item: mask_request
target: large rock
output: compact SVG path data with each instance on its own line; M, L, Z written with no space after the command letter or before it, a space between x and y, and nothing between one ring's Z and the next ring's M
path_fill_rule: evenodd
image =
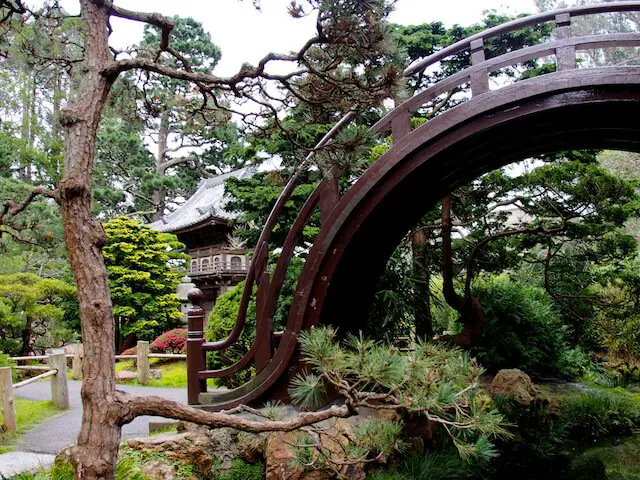
M280 432L272 434L268 437L266 451L266 480L277 480L281 479L298 480L328 480L336 477L336 473L328 470L312 470L306 471L294 464L296 453L296 445L300 443L307 434L301 431L294 431L285 433ZM353 438L353 423L344 419L332 419L322 423L318 440L325 448L324 453L330 456L339 472L339 478L348 478L354 480L361 480L365 478L364 464L348 465L340 465L345 459L345 447Z
M136 380L137 378L137 373L132 371L124 370L122 371L116 372L116 381L121 382L132 382Z
M165 464L157 460L155 460L144 464L141 466L141 470L146 476L152 480L175 480L176 476L176 472L172 466Z
M529 376L525 373L518 369L504 369L499 371L492 381L489 391L492 396L502 396L514 399L519 403L524 405L528 405L537 398L538 393Z
M212 465L212 458L210 454L213 446L211 438L203 432L197 431L187 431L187 432L176 434L169 434L132 439L127 442L129 447L133 449L138 450L148 455L153 454L161 454L170 462L177 462L194 466L199 473L204 476L208 476ZM165 469L149 468L156 471L158 480L165 480L168 471Z

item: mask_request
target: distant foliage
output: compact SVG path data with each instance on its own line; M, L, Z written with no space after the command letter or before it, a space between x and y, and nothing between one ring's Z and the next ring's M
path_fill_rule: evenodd
M588 392L567 400L562 407L560 416L568 435L572 438L579 440L591 440L606 436L623 435L628 435L640 425L640 407L636 402L604 392Z
M504 276L478 278L473 287L473 293L480 301L484 308L486 319L486 328L478 344L471 351L489 371L494 371L504 368L519 368L531 374L547 374L572 376L579 372L579 366L587 360L584 356L570 350L565 341L564 328L560 319L553 309L549 297L543 289L523 283L510 280Z
M48 347L60 346L75 339L76 335L72 327L77 324L78 310L75 287L63 281L54 279L45 279L29 273L20 273L9 275L0 275L0 351L12 354L27 354L35 350L42 351Z
M180 302L176 294L176 288L183 274L188 256L180 252L186 247L176 239L175 235L159 232L128 218L120 217L104 224L107 237L107 245L102 249L107 267L114 315L121 319L121 336L132 336L139 340L151 340L166 330L178 326L181 319Z

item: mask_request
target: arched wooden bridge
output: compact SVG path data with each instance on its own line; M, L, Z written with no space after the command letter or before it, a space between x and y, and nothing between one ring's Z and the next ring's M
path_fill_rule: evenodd
M320 323L344 324L356 329L363 324L379 277L391 252L406 233L431 206L450 191L491 170L531 156L570 149L603 148L640 151L640 66L617 66L597 68L577 68L576 51L603 48L640 46L639 33L615 33L573 37L570 24L575 17L614 12L640 12L640 1L621 1L562 10L526 17L489 29L448 47L410 66L405 72L406 78L421 73L442 59L470 50L472 66L439 82L396 107L372 128L377 133L392 133L393 146L341 196L338 187L339 172L321 182L299 213L273 272L268 269L269 238L284 205L300 180L296 174L289 181L266 223L250 267L236 324L228 338L217 342L205 342L202 331L203 313L197 306L190 311L188 347L189 403L216 410L263 399L284 390L295 365L298 332ZM295 293L284 332L273 332L272 321L289 262L303 229L317 208L321 213L321 230L309 253ZM545 43L485 59L485 41L519 29L550 22L555 23L555 35ZM249 301L256 301L256 339L249 352L234 365L219 371L205 370L205 352L225 349L237 341L243 329ZM490 90L489 74L500 69L553 55L557 63L555 72ZM412 131L410 119L412 113L444 94L463 85L470 85L471 98ZM242 387L222 393L207 393L205 379L230 375L254 365L258 374ZM356 118L354 113L346 115L321 141L320 148Z

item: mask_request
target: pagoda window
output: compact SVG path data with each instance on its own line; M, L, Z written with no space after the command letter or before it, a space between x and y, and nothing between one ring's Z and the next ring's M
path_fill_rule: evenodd
M240 257L238 256L232 256L230 261L231 267L232 269L236 270L241 268L242 261Z
M199 264L198 266L198 261L197 259L193 259L192 261L191 259L191 271L193 272L197 272L198 270Z
M210 261L209 258L203 258L201 261L201 269L202 271L206 271L209 270Z

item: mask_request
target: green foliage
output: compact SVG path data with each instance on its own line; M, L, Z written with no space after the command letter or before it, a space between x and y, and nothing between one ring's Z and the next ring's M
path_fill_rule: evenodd
M218 297L209 318L205 333L206 341L220 341L227 337L235 324L245 283L242 282ZM228 349L208 353L207 360L208 368L219 369L237 362L249 349L255 338L255 302L251 301L248 308L245 327L238 341ZM273 320L274 330L282 330L286 323L288 312L292 302L296 284L304 263L301 258L291 258ZM221 384L231 388L236 387L247 381L254 372L250 369L228 377L220 378Z
M235 232L239 237L247 240L250 247L255 246L262 228L270 212L284 187L285 179L277 172L259 173L252 178L246 179L229 178L226 184L226 192L232 197L225 208L229 211L238 212L239 216L233 220L233 225L239 229ZM296 187L278 219L278 223L273 231L270 243L275 246L282 246L285 238L289 232L297 215L317 184L317 179L312 174L307 178ZM304 231L301 242L312 242L319 230L320 221L319 213L315 212Z
M182 316L179 300L175 292L183 272L188 257L180 252L185 248L174 235L159 232L128 218L121 217L104 223L107 240L103 253L109 276L109 284L113 306L114 315L121 318L121 334L143 340L152 340L161 333L179 325Z
M580 440L590 440L605 436L628 435L640 425L640 405L636 402L602 391L604 392L588 392L569 398L562 406L560 418L568 435L572 438Z
M44 279L32 274L22 273L23 274L0 275L0 351L15 355L28 353L34 350L42 351L48 347L59 346L76 338L77 334L72 330L78 322L78 309L75 287L59 280L51 279Z
M580 356L570 352L564 337L564 328L560 319L553 310L552 305L545 291L537 287L510 280L504 276L498 277L484 277L475 281L473 293L483 306L486 319L486 326L479 342L471 351L489 370L496 371L502 368L518 368L530 373L574 376L580 365L575 365L571 362L583 363Z
M245 282L243 281L217 298L205 330L205 337L207 341L219 341L225 339L231 331L235 323ZM255 303L251 302L247 311L245 327L238 341L228 348L221 351L207 352L207 366L211 369L219 369L231 365L239 360L249 349L255 337ZM243 370L232 376L221 378L220 383L229 388L234 388L246 382L255 371L251 370Z
M215 476L215 480L261 480L265 478L264 471L264 465L260 463L254 464L249 464L240 459L235 459L227 472L223 474Z
M394 408L409 415L424 416L437 425L447 425L443 432L449 435L461 458L491 459L496 453L490 438L507 438L509 434L503 427L503 417L489 408L488 398L478 390L478 376L483 372L476 362L458 350L428 343L419 344L410 357L403 356L394 347L351 335L343 345L336 342L336 332L323 327L300 333L300 348L303 359L312 369L311 373L295 376L289 392L293 400L307 406L318 405L328 387L338 391L352 407L375 405L379 402L387 408ZM403 446L398 437L401 429L399 425L366 424L356 433L350 457L357 458L403 450ZM315 450L314 454L305 455L330 468L331 455L318 446L321 442L314 442L302 448Z

